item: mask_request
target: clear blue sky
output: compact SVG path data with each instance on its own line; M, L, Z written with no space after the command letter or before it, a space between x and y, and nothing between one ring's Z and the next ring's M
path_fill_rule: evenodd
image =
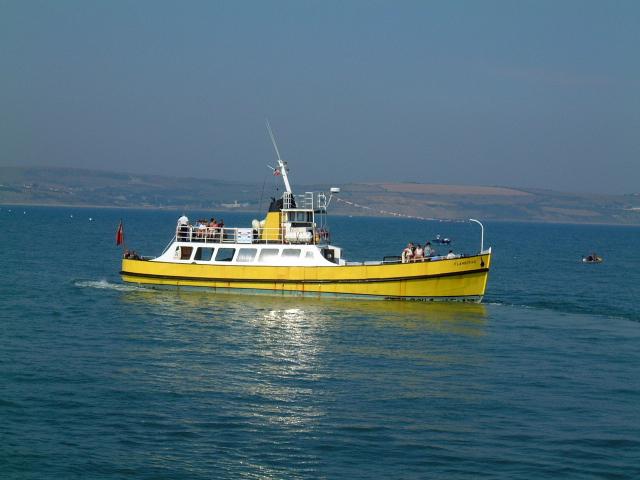
M264 124L269 117L294 182L335 184L352 181L406 181L550 188L555 190L624 193L640 191L640 1L301 1L133 1L0 0L0 165L50 165L261 182L274 155Z

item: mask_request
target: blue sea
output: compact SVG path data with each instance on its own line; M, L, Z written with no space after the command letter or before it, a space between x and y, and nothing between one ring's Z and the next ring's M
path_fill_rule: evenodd
M154 290L122 283L119 276L121 249L115 246L115 231L122 218L127 246L144 255L158 255L170 240L180 212L3 206L0 211L3 263L0 285L0 479L442 479L640 479L640 227L628 227L486 222L484 243L495 251L486 296L482 304L443 304L216 294L205 291ZM399 254L408 241L423 243L439 234L452 238L455 252L475 252L481 244L478 224L396 219L329 217L332 236L349 260L372 260ZM224 214L226 225L249 225L252 215ZM594 251L605 258L601 265L582 264L580 257ZM185 212L193 219L219 212Z

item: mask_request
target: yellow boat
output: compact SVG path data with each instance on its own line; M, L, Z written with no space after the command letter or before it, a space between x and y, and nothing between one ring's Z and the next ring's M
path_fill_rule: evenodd
M327 208L339 188L332 188L330 194L307 192L303 195L294 195L290 187L287 164L282 161L274 141L279 161L273 172L283 178L285 189L282 198L274 199L264 220L253 220L251 227L229 228L217 225L192 225L184 214L178 221L175 236L162 254L154 258L132 258L127 253L122 261L122 281L147 285L181 287L201 287L216 291L322 296L326 295L395 300L454 300L480 302L485 292L491 260L491 248L484 249L482 239L479 253L467 256L450 254L445 257L425 257L411 261L406 258L389 257L373 262L351 262L344 259L340 248L330 242L325 222Z

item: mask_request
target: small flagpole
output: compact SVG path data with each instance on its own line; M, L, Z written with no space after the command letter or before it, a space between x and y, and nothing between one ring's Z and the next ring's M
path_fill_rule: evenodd
M126 249L126 244L124 232L124 223L121 217L120 223L121 221L122 229L121 228L122 236L123 254L123 256Z
M116 244L118 245L122 244L123 251L123 255L126 249L126 245L124 235L124 224L122 219L120 219L120 222L117 230L116 237Z

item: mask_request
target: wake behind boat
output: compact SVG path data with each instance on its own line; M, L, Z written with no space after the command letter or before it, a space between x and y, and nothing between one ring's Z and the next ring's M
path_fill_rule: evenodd
M269 130L278 158L278 164L273 173L282 177L285 189L281 198L273 199L264 221L253 220L252 225L230 228L216 223L192 225L185 215L179 219L173 239L160 256L152 258L124 255L121 272L124 282L161 286L209 288L214 291L223 291L320 296L325 295L406 300L455 300L480 302L485 292L491 260L491 248L484 250L482 242L479 253L468 256L426 257L416 261L402 262L400 257L384 257L381 261L352 262L343 258L341 248L331 242L326 222L327 209L333 196L340 190L332 187L330 194L309 192L295 196L290 187L287 164L280 157L273 135Z

